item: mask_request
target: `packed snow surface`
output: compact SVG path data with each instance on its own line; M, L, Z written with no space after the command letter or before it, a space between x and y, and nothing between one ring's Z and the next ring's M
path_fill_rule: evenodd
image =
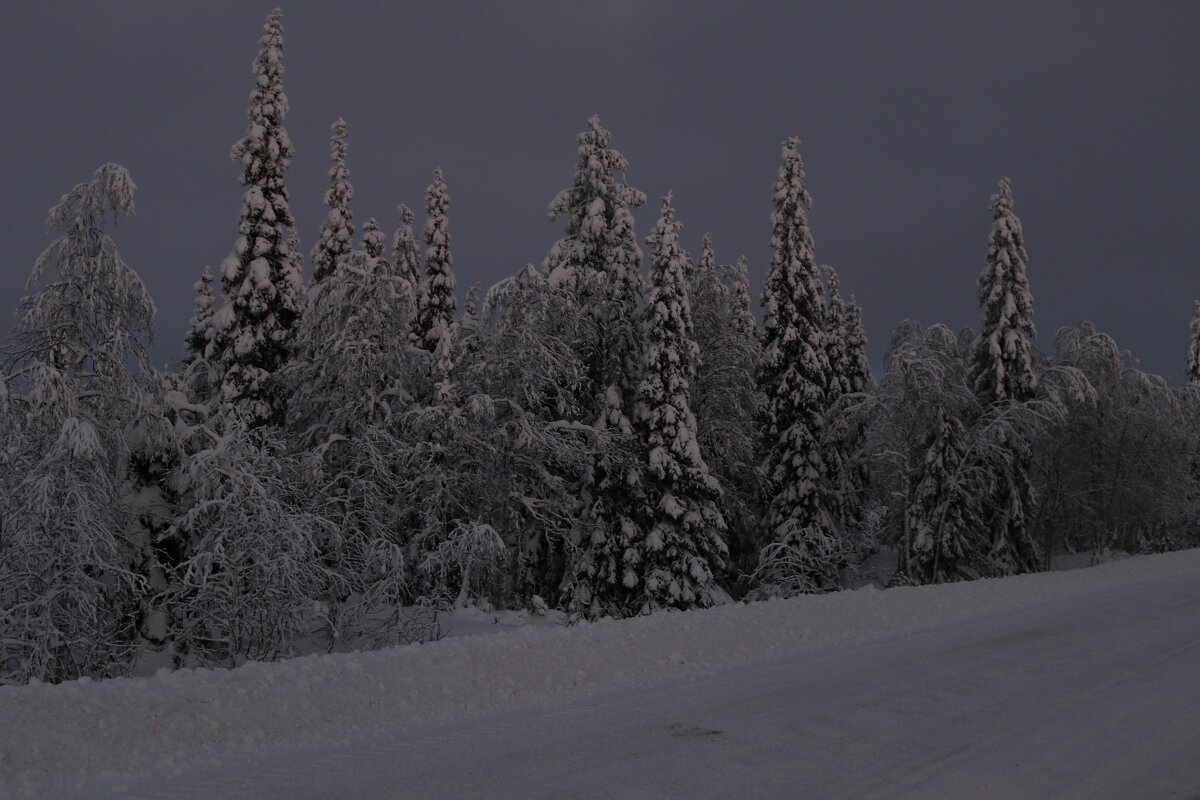
M1200 798L1200 549L1121 561L1092 569L932 587L858 591L566 627L532 626L374 652L309 657L224 671L181 671L149 677L0 689L0 797L161 798L591 798Z

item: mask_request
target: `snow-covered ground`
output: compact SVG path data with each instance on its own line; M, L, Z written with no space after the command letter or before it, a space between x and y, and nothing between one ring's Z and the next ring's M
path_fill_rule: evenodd
M316 656L225 671L183 671L144 678L0 689L0 796L107 798L512 798L1181 798L1200 798L1200 550L1119 561L1092 569L944 586L851 592L572 627L523 626L499 635L465 636L378 652Z

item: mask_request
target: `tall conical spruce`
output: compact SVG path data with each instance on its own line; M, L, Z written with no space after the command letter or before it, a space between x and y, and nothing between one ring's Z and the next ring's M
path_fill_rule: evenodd
M213 327L215 314L213 288L212 289L213 275L210 267L205 267L200 278L193 286L196 295L194 311L189 323L189 329L185 339L185 348L184 365L189 364L198 359L207 359L211 354L211 346L214 335Z
M1033 400L1037 387L1032 341L1036 334L1032 319L1032 299L1026 273L1027 256L1021 222L1012 209L1014 205L1010 179L1002 178L989 204L993 222L985 265L977 283L983 316L972 369L973 385L982 405L1002 414L1001 406ZM1042 558L1028 528L1034 497L1029 473L1032 456L1028 443L1017 434L1005 443L1012 453L1002 466L996 465L995 491L988 501L989 510L983 523L991 535L991 551L987 557L996 575L1035 571L1041 566Z
M442 170L436 169L433 182L427 189L426 196L427 219L425 229L425 273L419 289L417 319L418 333L421 345L431 352L436 351L438 342L453 322L455 313L455 281L448 223L449 197Z
M978 279L978 294L982 312L981 328L975 353L972 376L975 390L984 404L999 401L1024 401L1032 398L1036 387L1036 378L1033 366L1033 340L1036 334L1032 319L1033 310L1026 270L1027 257L1021 223L1013 211L1013 198L1010 180L1004 177L999 183L997 193L992 196L990 206L993 221L985 266Z
M782 163L774 189L774 207L771 217L773 254L764 289L765 342L760 380L766 401L762 433L766 454L764 466L769 488L769 503L764 526L766 540L758 575L761 582L782 592L827 590L836 587L838 550L827 494L828 471L819 446L830 367L822 332L822 290L806 213L812 201L804 185L805 175L797 137L783 142Z
M640 266L641 252L636 240L632 210L645 202L645 195L619 179L629 164L611 145L611 134L592 116L585 131L578 135L577 164L573 185L560 192L550 204L549 219L566 218L565 236L553 246L543 265L551 285L571 291L584 321L585 339L578 344L587 374L587 397L579 398L586 422L595 425L614 445L611 461L599 453L580 478L581 521L571 536L570 549L576 554L567 581L568 606L572 613L589 617L629 613L627 582L636 582L636 574L630 572L624 556L640 535L632 513L632 500L640 490L640 477L630 445L632 440L631 409L640 365L640 333L637 314L641 290Z
M688 256L679 243L670 194L663 198L660 217L648 239L652 254L646 307L644 367L636 398L636 424L645 452L643 491L644 537L634 549L638 563L630 564L642 613L661 608L707 607L726 598L715 577L724 572L727 549L724 539L726 525L718 506L721 490L699 450L696 421L688 399L699 353L694 337L687 290Z
M223 405L234 409L250 427L281 423L287 402L281 386L273 377L292 359L294 330L302 314L303 284L284 175L294 151L283 124L289 105L283 89L282 13L277 8L268 16L259 52L252 68L258 79L250 96L248 133L232 147L231 157L244 167L240 181L246 187L234 252L222 264L222 287L228 309L215 339Z
M312 283L316 285L333 274L339 262L350 254L353 248L353 235L352 212L349 205L353 195L353 188L349 180L349 171L346 165L348 128L345 121L340 118L331 127L330 157L333 164L329 170L330 186L324 197L324 202L329 208L326 219L321 227L320 238L312 253L313 269Z

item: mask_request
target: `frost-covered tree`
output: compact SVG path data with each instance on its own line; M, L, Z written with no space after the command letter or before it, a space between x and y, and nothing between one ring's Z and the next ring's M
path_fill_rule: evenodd
M0 519L0 682L53 681L124 673L131 665L137 641L137 620L146 592L143 569L152 558L152 543L136 526L128 494L130 461L142 432L153 425L138 372L148 368L147 346L156 310L139 276L124 263L107 231L110 220L133 212L134 184L124 167L108 163L98 169L89 182L79 184L50 211L48 227L59 234L36 261L27 286L35 291L21 301L17 328L6 351L6 436L2 444L5 492Z
M189 328L185 341L185 352L184 363L188 364L198 358L207 359L211 357L211 349L214 336L214 319L215 311L212 285L213 279L211 268L205 267L200 279L193 286L196 296L194 311L189 323Z
M329 171L330 185L325 194L324 201L329 210L321 228L319 240L312 253L313 271L312 284L318 284L332 275L341 259L347 257L353 248L353 235L352 212L349 204L353 194L353 188L349 180L349 171L346 165L348 126L340 117L332 126L330 153L332 165Z
M578 297L580 309L593 323L595 340L587 360L598 412L612 388L623 405L617 411L624 416L636 385L639 365L637 310L640 304L641 285L640 266L642 254L637 242L632 211L645 203L645 194L619 180L629 165L624 156L611 147L611 133L601 126L598 117L588 119L589 128L578 136L578 160L573 185L561 191L550 204L548 215L551 220L566 217L566 235L553 245L543 265L553 285L569 288Z
M726 526L718 505L722 491L700 452L696 421L688 399L700 353L695 342L687 291L689 257L678 241L679 223L675 220L670 194L663 198L660 217L647 240L652 252L646 310L643 376L636 395L636 423L647 461L643 468L642 497L644 538L623 553L623 585L634 601L630 610L645 613L662 608L708 607L726 598L716 579L724 572L727 549L724 539ZM700 269L713 269L710 246Z
M236 666L248 660L269 660L291 654L297 640L326 625L329 609L318 602L336 591L337 574L320 558L334 532L329 522L305 507L305 500L292 494L298 484L295 461L284 454L281 442L270 440L267 428L250 430L242 419L232 414L187 433L196 445L172 479L184 510L171 526L177 538L188 543L183 559L176 568L168 603L176 664Z
M1188 382L1194 385L1200 385L1200 301L1196 301L1194 314L1191 325L1191 343L1185 373Z
M425 354L410 345L409 332L415 309L410 283L396 275L387 260L360 250L342 258L330 276L310 289L308 306L297 336L298 357L285 373L292 400L287 413L292 446L303 453L304 480L316 511L336 526L321 555L340 578L330 585L342 593L327 597L329 636L337 641L389 643L400 620L396 606L408 592L404 555L405 519L398 509L398 488L394 459L397 418L412 406L414 386L424 385Z
M974 387L984 405L1021 403L1034 399L1037 386L1032 339L1036 334L1032 320L1032 301L1025 266L1027 257L1021 223L1013 211L1013 198L1009 179L1003 178L990 204L993 223L985 266L978 280L979 297L982 309L982 324L976 347L972 375ZM998 573L1026 572L1040 568L1041 557L1029 531L1034 496L1027 467L1028 459L1020 458L997 482L984 523L992 533L991 559ZM1029 443L1017 438L1011 444L1014 453L1028 452Z
M1013 211L1013 197L1009 178L999 181L997 193L992 196L990 206L993 222L985 265L978 281L978 292L982 313L982 323L976 348L972 376L975 389L984 403L1030 400L1034 395L1037 383L1034 367L1032 341L1036 335L1032 319L1033 310L1026 270L1027 257L1021 223Z
M846 384L849 392L864 393L872 389L873 381L866 351L867 340L862 321L862 314L853 294L851 295L846 311L845 339L847 358Z
M432 403L416 405L398 419L396 467L400 482L398 495L401 515L409 521L411 535L405 549L416 591L422 599L441 605L463 606L472 600L499 596L503 590L508 547L492 523L490 503L497 430L496 403L484 394L464 394L458 385L455 343L456 325L443 330L432 362L435 380Z
M867 443L868 420L861 415L848 414L840 417L837 427L844 438L849 439L851 455L848 473L856 501L851 507L853 513L849 521L859 535L856 540L870 551L880 543L870 528L883 518L877 502L873 513L870 508L872 500L869 496L871 480ZM844 333L847 358L845 370L845 385L850 396L847 406L868 404L874 384L866 351L867 340L862 321L861 310L852 294L846 308ZM860 545L857 556L867 555ZM852 544L847 550L856 550ZM854 559L855 555L852 551L849 558Z
M576 613L591 616L622 612L624 571L620 557L641 534L629 508L640 483L633 449L630 417L640 364L638 312L641 288L641 252L636 240L632 210L645 203L645 195L620 180L628 161L611 146L611 135L594 116L578 138L578 159L573 184L559 193L550 204L548 215L553 220L566 217L565 235L551 249L543 265L552 286L563 287L574 295L585 332L577 346L587 374L582 389L583 420L617 446L597 455L581 477L580 496L582 508L580 523L568 544L574 560L568 576L568 606Z
M830 371L822 329L822 290L806 215L811 199L806 189L798 139L790 138L783 143L781 168L774 189L774 208L771 215L773 254L764 289L765 340L760 382L765 396L762 437L767 453L763 468L769 487L769 502L765 523L765 545L757 577L765 584L786 592L827 590L837 585L838 544L827 494L828 470L819 447L824 421L825 395Z
M480 291L480 286L477 282L468 289L464 303L462 318L463 325L472 326L477 326L479 315Z
M706 232L702 238L700 259L694 264L689 256L685 273L687 290L690 297L694 294L694 290L700 285L705 275L715 276L717 268L716 257L712 242L712 232Z
M985 524L992 533L992 544L989 558L993 574L1004 575L1036 571L1043 567L1043 556L1032 534L1036 495L1029 469L1033 455L1028 439L1015 437L1006 445L1012 459L1004 462L1004 469L998 473L995 487L985 514Z
M374 259L378 259L382 257L386 241L386 236L379 227L375 218L371 218L364 224L363 233L363 249L368 257Z
M203 413L207 416L213 409L206 408L218 394L219 380L214 363L216 356L217 327L221 321L215 306L213 288L213 276L211 268L205 267L200 279L193 286L196 296L193 314L189 323L189 329L184 341L185 349L180 372L162 374L164 390L180 392L188 399L185 405L205 406Z
M737 266L717 265L710 238L706 235L697 269L689 287L689 302L699 357L690 401L697 420L697 439L703 456L724 491L719 504L728 528L729 571L735 574L753 569L752 559L757 555L757 533L761 517L756 440L756 415L762 403L755 378L761 353L756 324L749 310L749 291L744 258Z
M282 13L276 8L268 17L259 53L252 67L258 79L250 97L248 134L234 145L230 156L244 167L240 181L246 187L234 252L222 264L222 286L226 303L218 317L215 359L221 379L222 401L238 410L251 426L280 423L283 417L287 399L273 376L292 359L294 330L301 316L304 289L284 175L294 151L283 124L289 106L283 90Z
M1047 386L1054 371L1066 369L1078 372L1088 390L1063 393L1067 411L1062 421L1036 440L1031 474L1038 493L1038 513L1032 527L1048 561L1057 552L1087 550L1098 554L1109 548L1133 552L1172 549L1197 543L1196 521L1200 514L1200 501L1197 496L1196 459L1200 428L1196 426L1197 396L1194 386L1171 387L1163 378L1142 371L1136 359L1088 321L1059 329L1055 338L1053 366L1043 364L1040 385Z
M826 356L829 366L825 401L827 422L822 431L822 451L829 477L829 507L842 531L856 527L862 512L860 496L866 481L861 457L862 431L860 426L851 424L853 417L846 414L847 406L862 399L851 394L853 364L848 346L850 336L848 311L840 290L840 280L835 270L828 265L821 267L825 282L824 316L822 321ZM844 558L853 561L867 553L845 553Z
M392 260L396 274L410 283L416 293L419 289L421 282L421 265L420 250L413 231L414 213L405 205L399 205L398 210L399 223L393 239Z
M905 579L916 584L940 583L978 577L972 562L980 551L978 510L967 471L971 467L965 458L966 431L961 421L940 406L934 411L934 419L924 444L923 468L906 511L905 535L900 544L898 570Z
M839 276L834 268L824 264L821 268L825 283L825 291L823 325L826 359L829 365L828 382L826 389L827 400L831 404L850 391L849 368L849 354L846 342L848 336L846 303L841 294Z
M758 340L761 334L751 308L751 298L748 263L746 257L741 255L733 268L733 292L732 297L733 303L735 326L739 334L748 339Z
M320 228L320 238L312 249L312 282L316 285L333 274L338 262L347 257L354 248L354 214L350 209L350 198L354 198L354 188L350 183L350 170L346 168L347 132L346 120L339 119L333 124L329 145L329 158L335 165L329 168L329 188L325 192L325 205L329 205L329 212Z
M551 285L545 274L528 265L517 275L497 283L487 293L481 305L477 322L478 350L462 367L462 383L493 399L493 479L482 504L492 509L487 518L509 549L508 583L512 594L524 602L537 595L550 604L559 603L565 566L566 544L577 516L576 480L592 456L606 446L591 427L574 422L580 418L578 385L583 381L584 366L575 349L582 327L571 292Z
M872 477L879 499L904 498L903 507L892 506L887 528L902 555L901 568L905 580L946 580L995 575L1036 567L1037 548L1021 550L1007 546L1010 541L1032 541L1007 539L1009 520L1031 518L1027 504L1033 488L1031 465L1034 442L1042 450L1065 420L1064 396L1076 396L1087 387L1069 370L1045 370L1044 379L1049 396L1022 403L980 403L971 379L973 336L957 336L940 324L923 331L916 323L906 322L894 333L887 357L887 370L876 392L852 414L869 422L869 441L873 457ZM954 539L958 545L941 549L938 574L906 566L929 541ZM960 454L955 470L940 469L950 446ZM1026 561L1017 563L1013 554L1021 554ZM931 512L944 506L951 511ZM921 530L927 531L920 547Z
M415 310L410 285L392 273L385 261L357 252L342 259L334 273L311 291L307 310L297 337L299 357L288 370L286 381L294 400L288 412L289 427L307 447L318 446L332 436L353 436L367 425L384 423L413 403L413 388L421 368L408 342L408 332Z
M436 350L438 341L454 320L455 308L454 290L456 285L452 267L451 241L448 224L449 197L441 168L434 171L434 182L426 189L426 206L427 216L424 236L425 246L425 272L418 295L417 326L420 343L431 352Z
M895 543L899 556L898 572L901 581L918 583L974 577L986 573L985 564L989 542L978 524L982 498L989 483L989 473L974 443L981 427L967 427L979 419L980 407L969 382L970 356L953 332L939 324L924 330L913 321L905 321L893 334L885 359L886 371L878 387L864 403L848 410L852 423L866 427L866 442L872 465L871 476L880 510L886 510L885 539Z

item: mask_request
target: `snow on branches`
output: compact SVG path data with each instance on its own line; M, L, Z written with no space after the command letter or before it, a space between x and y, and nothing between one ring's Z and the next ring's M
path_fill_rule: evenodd
M828 470L819 446L824 419L825 395L831 369L825 347L823 295L806 213L812 201L804 185L804 170L796 137L782 143L782 163L774 189L774 208L771 215L773 254L764 289L765 334L760 382L766 398L762 435L768 453L763 467L771 490L764 535L771 548L765 551L758 572L759 580L792 591L826 590L837 586L837 541L827 493Z
M717 504L722 490L702 457L697 436L697 423L688 401L699 353L694 337L687 291L688 256L679 243L670 194L663 198L660 216L647 241L652 251L645 324L643 376L636 395L635 422L648 461L643 468L642 493L643 537L629 544L621 557L637 577L623 581L626 588L634 591L643 613L660 608L685 608L714 605L727 597L716 583L726 564L725 522Z
M292 339L302 311L303 287L299 254L294 246L295 224L289 207L284 175L294 151L283 123L289 107L282 83L283 75L282 13L276 8L268 17L254 69L258 80L250 96L248 134L235 144L230 155L244 167L240 182L246 187L234 251L222 264L222 285L226 304L215 342L215 360L221 379L222 402L234 408L253 426L281 422L287 400L274 375L292 359Z
M313 271L312 284L318 284L333 274L340 260L348 256L353 248L353 234L352 213L349 203L353 195L353 188L349 181L349 171L346 166L348 129L345 121L340 118L332 125L330 152L332 165L329 171L330 187L325 193L324 202L330 208L321 227L320 237L312 253Z
M453 321L455 310L454 290L456 283L452 268L453 262L450 246L451 242L448 224L449 197L442 170L437 168L434 173L434 180L426 190L426 203L427 217L424 236L425 246L425 273L420 285L417 313L417 328L419 340L423 347L432 352Z

